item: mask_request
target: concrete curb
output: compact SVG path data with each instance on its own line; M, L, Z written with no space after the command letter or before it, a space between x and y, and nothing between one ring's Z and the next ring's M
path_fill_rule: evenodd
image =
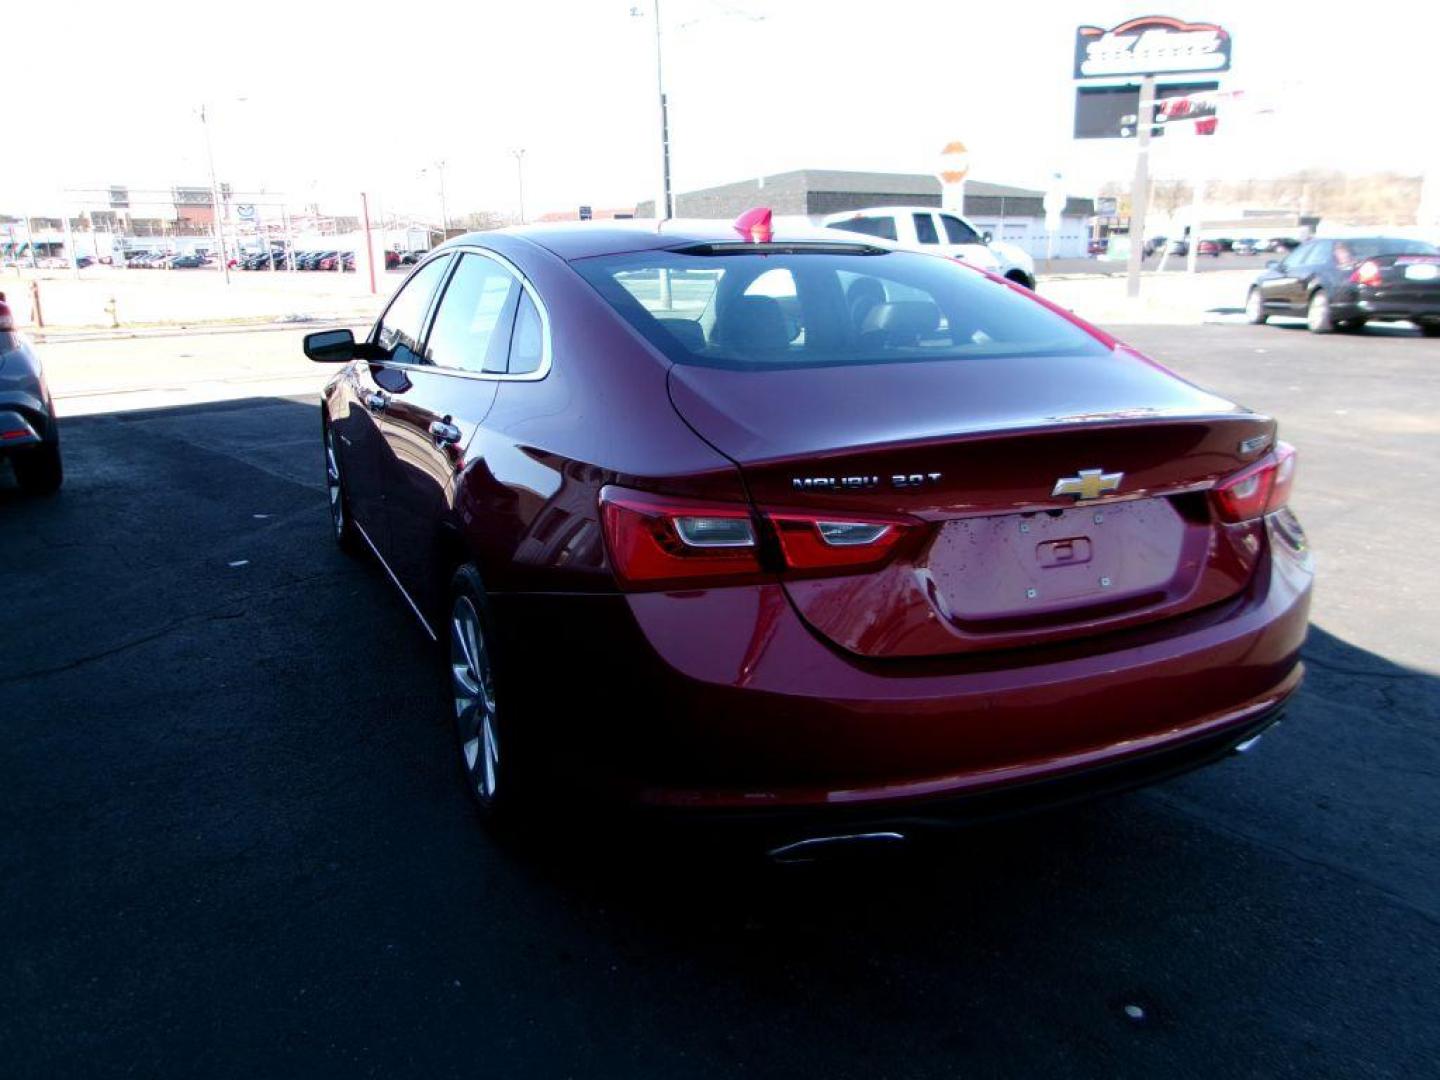
M208 324L201 322L176 326L128 329L124 328L87 330L41 330L21 328L22 332L39 344L80 342L218 334L305 330L330 325L369 325L374 317L370 315L337 315L318 316L297 321L277 322L271 319L249 323L222 323Z

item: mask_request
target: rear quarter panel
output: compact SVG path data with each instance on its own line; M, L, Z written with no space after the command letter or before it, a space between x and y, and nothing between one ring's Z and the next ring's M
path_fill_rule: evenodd
M686 426L671 404L666 387L667 362L615 315L608 306L561 258L524 239L497 235L493 247L524 272L546 304L552 336L553 365L543 380L501 382L493 407L467 449L453 499L456 525L491 591L608 591L614 588L601 537L598 506L599 489L609 483L729 501L745 500L737 469Z

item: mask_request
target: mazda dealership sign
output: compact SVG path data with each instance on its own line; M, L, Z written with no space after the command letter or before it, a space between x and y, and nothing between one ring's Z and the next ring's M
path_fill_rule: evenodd
M1145 16L1127 21L1109 29L1087 25L1076 28L1075 78L1123 77L1198 72L1221 72L1230 69L1231 37L1218 24L1192 23L1166 16Z

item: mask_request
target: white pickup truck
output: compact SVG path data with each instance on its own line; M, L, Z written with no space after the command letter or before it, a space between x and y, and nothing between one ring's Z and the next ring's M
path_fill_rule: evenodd
M1020 248L980 233L962 216L952 211L922 206L887 206L847 211L826 216L820 221L824 226L886 239L904 249L949 255L999 274L1028 288L1035 288L1034 260Z

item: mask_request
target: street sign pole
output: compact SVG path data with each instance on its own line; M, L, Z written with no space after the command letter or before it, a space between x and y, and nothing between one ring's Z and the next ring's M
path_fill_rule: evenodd
M1138 297L1140 290L1140 275L1143 263L1145 218L1149 199L1149 149L1154 116L1155 80L1154 75L1145 75L1141 82L1136 131L1136 157L1134 178L1132 183L1130 225L1130 248L1128 253L1126 295L1131 298Z

